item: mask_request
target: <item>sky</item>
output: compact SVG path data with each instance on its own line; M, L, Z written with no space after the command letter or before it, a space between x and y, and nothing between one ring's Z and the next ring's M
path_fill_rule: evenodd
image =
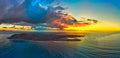
M119 21L120 23L120 2L119 4L120 0L64 0L65 4L67 4L68 7L69 5L69 12L75 17L79 20L80 17L82 17L94 19L105 22L109 22L114 23L120 25Z
M39 20L45 16L46 15L46 11L45 8L51 4L58 3L62 3L69 7L69 13L76 18L77 18L78 21L79 19L79 18L83 17L88 18L95 19L100 21L113 22L120 25L120 18L119 20L120 16L120 0L0 0L0 20L4 19L2 20L7 19L12 20L14 18L18 20L18 18L20 18L24 20L28 20L35 21ZM10 19L11 17L12 19Z
M51 5L59 4L60 3L64 5L62 6L68 6L69 8L69 13L73 16L78 20L80 20L81 17L83 17L91 19L95 19L99 21L100 22L102 22L102 25L101 23L97 25L93 26L90 27L94 29L98 29L105 28L105 26L107 30L109 28L114 29L118 29L118 26L120 31L120 22L119 24L120 20L120 0L0 0L0 23L5 21L10 22L25 21L33 23L39 22L37 23L41 22L46 15L47 11L47 7ZM98 28L93 28L96 27ZM88 29L87 27L86 29Z

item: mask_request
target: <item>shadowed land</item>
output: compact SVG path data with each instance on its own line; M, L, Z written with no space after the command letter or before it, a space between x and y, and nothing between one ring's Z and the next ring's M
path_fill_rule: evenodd
M29 33L23 33L19 34L15 34L7 38L10 39L15 39L24 40L28 40L41 41L81 41L81 39L77 39L73 37L84 37L84 35L83 34L79 35L71 34L67 35L69 34L43 34ZM71 39L68 39L69 36Z

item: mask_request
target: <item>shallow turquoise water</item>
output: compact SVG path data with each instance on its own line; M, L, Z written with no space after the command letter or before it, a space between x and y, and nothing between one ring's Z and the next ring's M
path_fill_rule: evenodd
M20 40L22 41L16 40L9 40L5 38L8 36L10 36L11 33L4 33L6 34L2 33L0 35L0 58L120 58L120 33L118 32L107 32L109 33L101 32L90 32L92 33L87 33L85 37L81 38L83 40L81 41L34 41Z

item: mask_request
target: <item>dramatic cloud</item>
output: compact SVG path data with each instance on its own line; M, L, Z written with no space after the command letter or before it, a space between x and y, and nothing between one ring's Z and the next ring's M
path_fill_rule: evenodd
M41 18L44 18L46 14L46 7L55 1L53 0L0 0L0 23L7 22L7 23L16 22L22 21L33 22L39 22L43 19Z

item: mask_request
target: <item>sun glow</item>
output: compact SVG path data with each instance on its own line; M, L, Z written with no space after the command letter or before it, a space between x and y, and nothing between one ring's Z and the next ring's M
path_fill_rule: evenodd
M120 28L117 24L104 22L102 23L103 22L95 24L94 24L86 26L76 27L69 26L68 28L64 28L64 30L68 30L81 31L87 31L85 32L89 31L87 32L92 31L107 31L105 32L110 31L120 31Z

